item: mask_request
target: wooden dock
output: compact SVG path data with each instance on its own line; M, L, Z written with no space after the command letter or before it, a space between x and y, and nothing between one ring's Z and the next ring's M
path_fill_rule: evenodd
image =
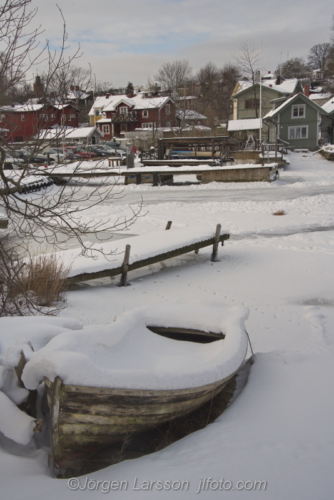
M123 177L125 185L133 183L137 184L148 183L157 186L166 182L173 182L174 176L187 175L196 175L202 183L215 182L256 182L261 181L270 182L272 178L273 165L237 165L222 167L217 167L203 168L195 166L187 168L182 167L142 167L127 169L93 170L85 171L65 172L47 171L46 169L40 172L40 175L48 176L56 183L64 183L72 179L88 179L96 177L113 177L118 178Z
M73 260L73 264L67 282L69 284L108 277L121 276L120 286L125 286L127 282L127 276L128 272L170 259L191 252L198 253L201 248L212 246L211 260L213 261L217 258L219 242L223 245L225 241L229 239L230 235L226 233L221 234L221 224L216 225L216 230L211 232L211 236L208 236L209 232L202 233L202 237L194 238L193 235L188 236L189 228L180 229L169 231L171 225L171 221L164 231L132 237L127 239L120 240L125 246L125 250L114 256L115 260L111 261L105 260L103 264L100 262L81 257ZM150 251L147 251L147 239L151 239ZM104 249L108 251L112 247L110 245ZM82 268L89 268L86 272L82 272ZM115 241L113 247L117 246ZM133 259L130 254L134 255Z

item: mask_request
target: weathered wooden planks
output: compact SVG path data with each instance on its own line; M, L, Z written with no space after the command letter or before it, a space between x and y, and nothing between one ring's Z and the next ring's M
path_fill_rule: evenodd
M64 385L58 376L53 383L45 378L48 404L51 408L51 429L53 462L56 467L68 467L71 462L76 462L86 455L113 442L120 441L130 434L136 434L191 412L211 399L223 389L228 381L234 374L225 379L205 386L195 388L175 390L140 390L85 387Z

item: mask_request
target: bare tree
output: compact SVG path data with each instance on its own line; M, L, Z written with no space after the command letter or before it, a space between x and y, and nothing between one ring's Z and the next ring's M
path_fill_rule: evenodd
M220 69L213 63L208 63L207 65L200 69L196 76L196 80L198 91L199 102L201 110L201 112L207 115L213 115L216 123L220 121L229 119L230 111L230 97L234 87L240 75L238 68L230 63L224 65L224 67Z
M32 167L29 157L20 170L14 172L6 169L6 154L10 151L14 153L14 145L2 137L0 147L0 211L9 221L10 236L5 249L1 240L0 267L2 275L1 280L14 276L17 270L14 264L17 260L10 243L26 242L33 239L41 245L49 244L54 248L63 245L70 239L75 239L85 255L91 255L91 244L87 243L88 235L94 235L94 239L99 239L100 231L125 228L135 220L140 210L133 212L129 220L104 221L83 217L83 214L89 214L92 208L116 196L121 196L121 191L115 183L97 185L87 190L83 189L83 183L53 187L50 192L40 191L39 195L29 196L24 195L25 187L33 175L39 175L40 171ZM56 81L60 93L57 97L61 100L67 90L68 77L71 73L73 63L79 55L79 50L75 50L73 54L68 56L66 26L63 19L62 43L58 51L51 51L47 40L41 49L39 43L41 34L40 30L31 30L30 26L36 15L36 10L28 11L32 0L6 0L4 5L0 8L0 44L2 48L0 74L1 92L7 93L20 83L24 82L28 72L41 66L44 77L44 98L48 99L54 90ZM31 157L40 151L44 146L43 131L39 129L31 147ZM61 126L57 131L55 138L61 140L63 130ZM79 168L79 163L74 170Z
M309 70L303 58L291 58L287 60L283 63L277 68L278 73L284 78L304 78L309 76Z
M186 84L192 79L192 69L189 62L186 60L176 60L176 61L163 64L158 71L158 72L154 77L157 83L161 86L162 90L167 92L173 97L184 94Z
M326 70L327 62L329 58L331 45L328 43L320 43L322 44L317 44L312 47L309 52L308 61L309 68L313 70L319 69L322 70Z
M239 46L237 53L234 54L234 58L241 74L248 80L251 82L254 102L255 117L258 118L259 110L259 105L257 104L259 100L259 92L258 85L255 83L262 84L258 79L260 73L260 69L261 55L254 43L248 40L243 40Z
M241 74L250 81L254 85L256 81L256 75L258 74L260 67L261 55L254 43L248 40L244 40L239 45L237 53L234 54L234 58Z

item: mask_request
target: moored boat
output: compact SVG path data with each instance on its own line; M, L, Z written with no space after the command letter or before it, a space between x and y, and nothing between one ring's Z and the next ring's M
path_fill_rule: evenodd
M172 305L139 309L127 314L107 327L61 335L52 341L27 364L23 376L26 386L33 388L35 381L43 375L51 418L52 461L55 469L71 469L84 458L104 447L194 411L219 393L242 365L247 352L248 340L244 327L244 320L247 316L247 308L196 307L176 304Z

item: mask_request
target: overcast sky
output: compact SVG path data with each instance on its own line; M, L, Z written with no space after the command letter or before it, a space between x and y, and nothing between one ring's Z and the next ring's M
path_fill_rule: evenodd
M334 6L333 0L306 1L302 0L236 0L232 1L212 0L33 0L32 5L38 7L37 20L45 30L44 36L56 47L62 28L62 20L56 6L56 1L66 19L69 43L74 48L80 43L83 55L77 65L85 67L90 63L97 79L111 82L113 86L124 86L130 81L137 85L146 85L149 76L152 80L158 69L163 63L179 59L188 59L195 72L209 62L222 66L228 62L234 62L233 54L237 52L240 42L247 39L263 51L263 71L275 70L282 57L283 62L289 57L307 57L310 48L315 44L329 42Z

